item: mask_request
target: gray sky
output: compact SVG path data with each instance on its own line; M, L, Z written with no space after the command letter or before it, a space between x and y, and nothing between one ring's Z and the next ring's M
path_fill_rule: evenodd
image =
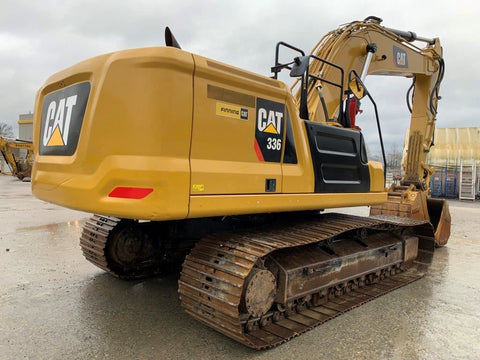
M269 67L273 65L275 44L282 40L309 51L324 34L342 24L374 15L383 18L383 26L416 32L420 36L439 37L443 46L446 65L446 74L442 85L437 127L480 127L480 97L474 86L480 84L480 70L474 67L480 57L477 26L480 6L477 1L458 0L454 2L445 0L361 1L274 1L258 0L252 1L138 0L134 1L106 0L48 1L0 0L0 122L10 123L17 133L18 114L33 111L35 93L49 75L92 56L127 48L164 45L163 32L166 25L170 26L183 49L270 77ZM366 85L378 104L386 144L403 144L404 132L409 123L409 114L405 104L405 93L410 84L409 79L385 77L367 77ZM375 127L367 125L373 123L373 112L366 107L364 112L357 120L371 145L377 137Z

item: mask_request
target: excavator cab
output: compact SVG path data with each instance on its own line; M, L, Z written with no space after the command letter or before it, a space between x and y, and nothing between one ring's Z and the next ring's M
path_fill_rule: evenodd
M348 112L348 103L350 98L343 99L345 94L352 91L344 89L345 72L343 68L333 63L314 55L304 55L303 51L283 42L278 42L277 47L275 65L272 69L275 78L282 69L290 69L290 77L300 78L300 88L299 117L304 121L311 154L315 177L315 193L352 193L369 192L371 182L369 166L364 138L362 133L351 127ZM338 99L338 111L336 116L331 118L328 114L328 110L324 102L322 103L325 119L324 123L317 121L310 115L307 101L309 89L313 88L319 83L325 83L334 88ZM314 74L309 71L312 62L322 63L335 71L337 75L337 81L332 81L319 74ZM279 50L282 46L299 52L301 56L295 57L292 62L284 64L279 63ZM352 86L356 86L356 96L362 98L368 93L355 71L348 74L351 79ZM323 93L318 87L318 96L323 99Z

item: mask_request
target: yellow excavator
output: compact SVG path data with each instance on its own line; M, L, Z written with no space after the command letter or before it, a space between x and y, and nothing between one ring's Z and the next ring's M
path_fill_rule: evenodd
M411 32L385 28L378 17L348 23L324 36L310 54L284 42L277 43L272 77L266 77L182 50L168 27L165 34L167 46L118 51L81 62L50 77L37 93L34 126L35 160L31 187L38 198L71 208L96 213L85 225L80 241L84 256L93 264L119 278L136 279L181 268L178 291L183 308L201 322L250 347L260 349L276 346L346 311L424 276L435 247L446 245L451 227L447 202L429 199L429 177L432 172L424 160L431 147L444 64L439 38L423 38ZM385 189L385 164L367 159L366 144L356 120L361 100L373 103L381 141L381 125L373 98L365 86L366 75L400 75L414 79L409 93L410 137L403 178L399 186ZM370 217L321 212L326 209L371 205ZM297 80L292 89L276 78L284 69Z
M30 181L31 174L33 162L33 146L32 142L20 140L7 139L0 136L0 152L8 165L11 171L12 175L23 181ZM26 150L26 154L24 158L22 157L16 157L12 150L13 149L22 149Z

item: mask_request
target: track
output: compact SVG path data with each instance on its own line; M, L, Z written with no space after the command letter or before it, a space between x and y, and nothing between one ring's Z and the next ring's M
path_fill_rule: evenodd
M208 235L198 242L184 261L178 288L181 303L188 313L205 324L241 343L255 349L264 349L279 345L341 314L422 277L429 262L429 256L433 250L433 230L429 223L413 219L383 216L371 217L361 217L339 214L327 214L320 216L308 216L304 219L293 218L277 225L272 225L255 230L246 230ZM358 277L332 284L320 293L311 293L284 306L275 305L264 315L257 317L247 314L243 302L246 284L252 271L261 266L265 257L278 250L291 248L296 249L313 244L328 244L333 238L360 233L364 229L390 234L409 232L421 239L422 244L417 263L407 271L400 262L376 269L371 273L361 273ZM80 242L83 253L86 259L110 274L125 279L137 279L157 274L155 266L140 263L127 272L112 265L110 242L121 229L125 229L128 221L108 216L94 215L84 226Z
M185 260L179 283L179 292L182 303L188 313L205 324L254 349L263 349L276 346L337 316L377 297L405 285L422 277L425 273L414 268L406 271L399 266L387 267L374 273L354 279L346 284L333 284L321 299L312 294L303 301L295 301L290 307L273 309L260 318L254 318L243 312L241 302L242 294L247 277L259 260L275 250L301 246L324 241L345 232L365 228L387 230L417 229L428 233L428 228L424 221L386 217L378 218L366 218L337 214L328 214L314 221L306 221L300 224L280 226L269 230L249 231L239 234L225 234L211 235L199 242Z
M133 229L137 226L136 222L129 220L125 220L110 216L99 215L95 215L88 220L84 226L80 240L80 244L84 257L93 264L114 276L123 279L130 280L139 279L156 275L162 272L161 263L153 258L158 257L152 250L149 258L138 261L134 260L136 256L142 255L142 249L137 246L139 242L137 233L129 233L127 229ZM112 243L121 244L126 250L121 252L120 257L127 257L127 264L124 266L115 262L114 258L119 256ZM131 237L133 241L126 236L121 234L121 230L126 230Z
M117 226L121 219L115 217L98 215L95 215L88 220L84 226L80 240L80 245L84 256L89 261L98 267L114 276L118 277L120 275L110 269L105 252L107 240L110 232Z

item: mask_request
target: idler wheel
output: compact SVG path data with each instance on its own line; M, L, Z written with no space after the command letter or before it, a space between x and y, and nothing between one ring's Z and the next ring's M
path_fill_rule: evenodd
M126 266L130 265L138 261L138 259L143 257L144 238L142 238L142 234L138 233L133 229L126 229L114 235L111 240L109 249L110 251L111 259L117 263Z
M133 221L126 221L124 224L110 234L106 246L106 254L109 267L116 273L126 276L141 273L153 268L155 260L158 256L158 251L154 239L149 233L146 227Z
M253 317L260 317L266 313L267 313L273 304L276 293L276 280L274 274L268 270L255 268L254 267L248 276L244 285L244 289L242 297L242 302L244 310Z

